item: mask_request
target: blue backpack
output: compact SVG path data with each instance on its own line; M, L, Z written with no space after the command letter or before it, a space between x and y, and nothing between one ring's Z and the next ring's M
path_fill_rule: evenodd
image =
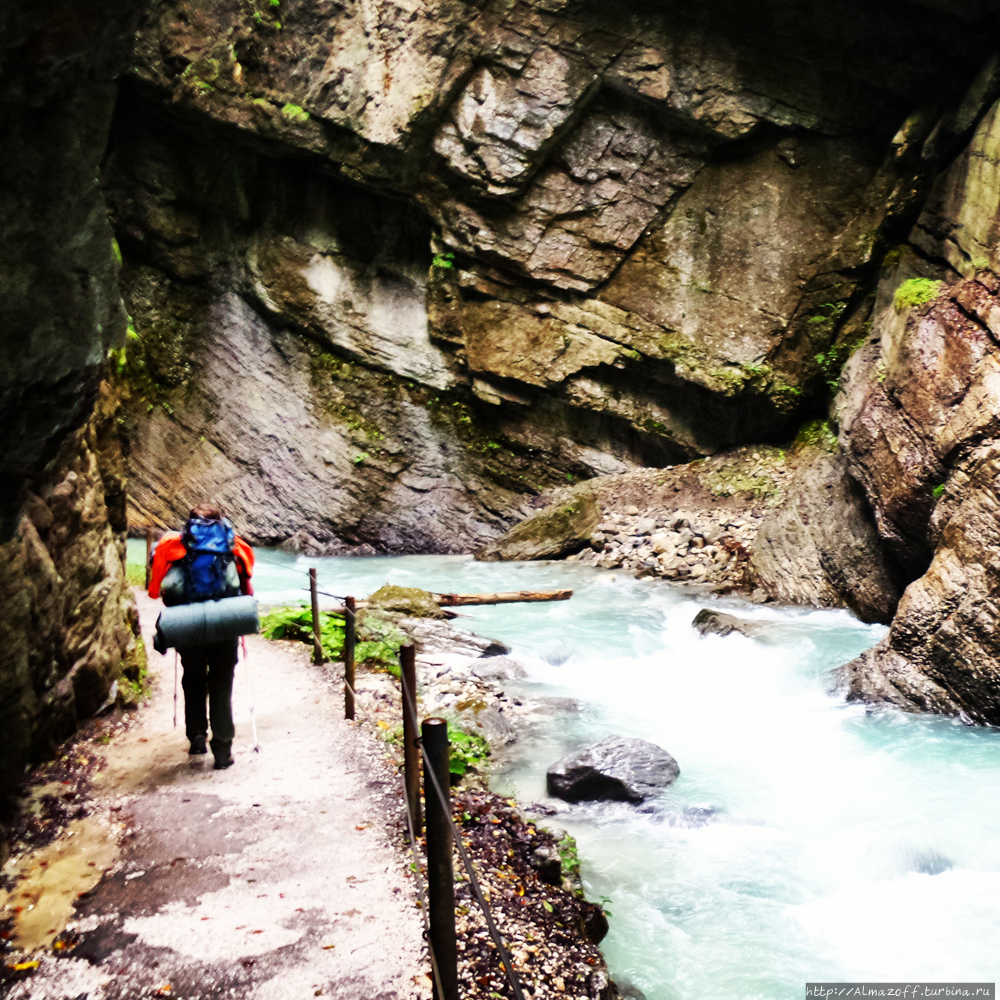
M182 538L187 552L182 562L186 603L214 600L239 594L240 590L238 573L233 552L235 533L233 526L227 519L211 520L193 516L183 528Z

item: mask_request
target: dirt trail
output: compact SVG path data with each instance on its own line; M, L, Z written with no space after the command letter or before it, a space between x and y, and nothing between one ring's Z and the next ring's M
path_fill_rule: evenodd
M210 754L199 767L189 764L181 704L177 729L173 728L173 651L165 658L152 651L148 635L159 604L139 595L151 673L160 679L152 699L135 724L102 749L107 764L95 781L93 819L121 835L121 850L96 888L78 904L73 924L80 942L64 956L38 952L42 964L31 977L8 988L10 998L111 1000L144 996L219 997L278 1000L325 995L350 1000L428 997L420 920L404 855L386 836L388 813L398 809L397 780L386 770L373 740L342 719L342 700L323 673L308 663L307 648L247 640L261 751L253 753L244 666L239 664L234 692L236 766L221 772L212 771Z

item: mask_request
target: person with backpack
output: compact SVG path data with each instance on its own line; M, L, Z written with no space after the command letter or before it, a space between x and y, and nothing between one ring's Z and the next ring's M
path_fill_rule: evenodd
M172 606L253 593L251 582L254 560L253 549L236 534L232 524L216 504L206 503L192 508L182 532L169 532L161 538L152 554L149 597L163 599L165 605ZM234 762L231 749L235 732L231 702L238 641L236 637L223 641L178 649L183 668L182 683L186 731L192 755L205 755L210 716L212 736L210 744L216 770L230 767Z

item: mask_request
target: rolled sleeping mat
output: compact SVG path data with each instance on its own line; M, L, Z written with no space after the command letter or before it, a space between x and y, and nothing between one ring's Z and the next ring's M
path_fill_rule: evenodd
M157 620L154 647L161 653L170 647L179 648L223 641L243 635L256 633L259 629L258 602L255 596L237 596L222 599L175 606L163 610Z

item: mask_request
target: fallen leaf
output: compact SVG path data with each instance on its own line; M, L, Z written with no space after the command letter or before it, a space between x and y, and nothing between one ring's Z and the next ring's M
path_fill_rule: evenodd
M165 983L154 992L153 996L170 996L172 993L172 985L169 983Z
M28 961L16 963L12 965L8 965L7 968L13 971L25 971L37 969L40 964L40 960L34 960L32 961Z
M542 904L543 907L547 912L552 913L553 911L553 906L547 901L543 901Z
M259 930L254 930L249 933L253 934L259 934L264 932L263 929L257 929Z
M336 946L333 944L329 944L331 945L322 946L323 951L324 950L330 950L335 948Z

